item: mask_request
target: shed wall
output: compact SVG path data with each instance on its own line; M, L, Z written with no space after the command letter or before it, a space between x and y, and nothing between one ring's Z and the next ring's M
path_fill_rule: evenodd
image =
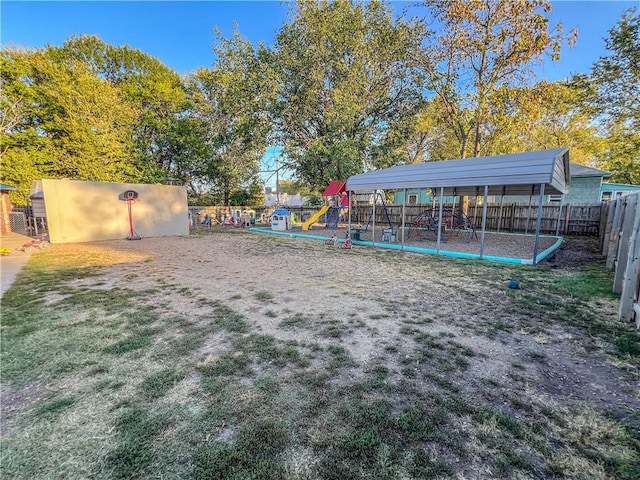
M55 243L66 243L118 239L126 238L129 232L129 219L127 202L119 200L119 195L126 190L134 190L138 192L140 201L132 204L132 214L136 233L143 238L165 236L188 235L189 231L186 188L178 186L109 183L111 182L90 182L67 180L42 180L50 242Z

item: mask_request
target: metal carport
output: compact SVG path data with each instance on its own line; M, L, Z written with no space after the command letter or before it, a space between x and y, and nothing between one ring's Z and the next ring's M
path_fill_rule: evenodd
M503 155L416 164L402 165L353 176L347 179L347 191L352 192L374 192L378 190L404 190L402 221L402 244L404 245L406 190L412 188L439 189L440 209L439 224L442 224L442 198L446 195L456 196L461 195L476 196L483 195L485 199L488 195L539 195L533 257L532 264L536 264L542 213L542 206L545 194L563 194L567 192L570 182L569 148L554 149ZM480 259L483 255L486 221L486 200L483 205ZM438 232L437 249L440 250L440 228ZM375 233L375 214L373 229Z

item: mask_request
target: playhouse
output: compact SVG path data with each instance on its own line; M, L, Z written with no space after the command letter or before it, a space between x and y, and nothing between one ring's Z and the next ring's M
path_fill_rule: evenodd
M271 230L282 231L292 230L292 215L290 211L286 209L282 208L277 208L271 215Z

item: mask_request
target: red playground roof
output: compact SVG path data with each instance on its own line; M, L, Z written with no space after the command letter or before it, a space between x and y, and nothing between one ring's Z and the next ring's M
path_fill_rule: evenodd
M338 195L346 191L346 180L337 181L339 180L335 180L330 182L330 183L323 193L323 197L324 196Z

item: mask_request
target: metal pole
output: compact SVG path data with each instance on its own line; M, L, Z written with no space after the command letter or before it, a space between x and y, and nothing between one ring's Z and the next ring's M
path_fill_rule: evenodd
M480 248L480 258L482 259L483 257L485 242L486 220L487 216L487 209L488 185L485 185L484 190L482 221L481 243ZM477 196L476 198L476 207L477 205ZM474 217L475 219L475 214ZM474 226L475 228L475 223Z
M377 192L375 189L373 195L372 217L372 245L376 246L375 245L375 236L376 212L376 208Z
M279 159L280 158L276 157L276 206L280 206L279 186Z
M530 220L531 212L532 197L534 193L535 189L535 185L532 185L532 188L530 196L529 201L525 226L525 236L528 232L529 224Z
M406 210L407 194L407 190L406 187L404 190L404 194L402 208L402 242L401 240L402 249L404 249L405 243L405 216Z
M534 244L533 259L533 265L536 265L536 259L538 252L539 237L541 225L544 196L545 188L545 184L541 182L540 187L538 207L538 211L536 223L536 227Z
M352 240L351 231L351 204L352 202L351 191L347 191L348 201L348 238Z
M442 224L443 210L443 203L442 203L444 195L444 187L440 187L439 208L439 215L437 229L438 227L437 240L437 252L439 253L441 241Z

